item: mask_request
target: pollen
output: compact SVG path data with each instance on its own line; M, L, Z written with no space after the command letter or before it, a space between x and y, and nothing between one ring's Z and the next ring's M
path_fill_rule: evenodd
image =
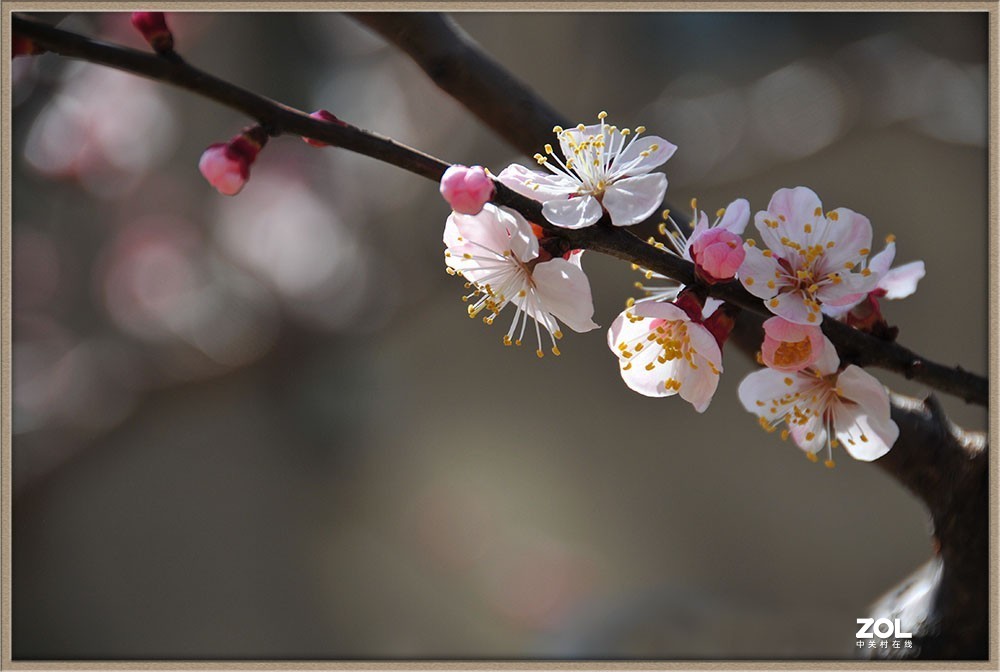
M804 232L808 234L812 232L812 226L808 223L804 225Z
M747 277L745 280L745 284L748 286L752 286L755 282L753 277Z
M817 462L819 458L818 457L816 453L812 452L808 452L807 451L806 456L811 462Z
M779 307L780 303L780 302L778 298L774 298L769 301L769 306L773 308Z
M861 248L858 252L858 254L864 256L869 254L871 249L867 248Z
M816 207L814 211L814 216L818 217L822 216L822 211L820 207Z
M834 211L830 211L832 212L827 213L827 218L831 220L832 221L838 221L839 217L838 213Z
M886 244L895 242L896 238L894 234L890 234L885 238Z
M554 356L560 356L561 353L558 347L554 345L551 350Z
M543 350L539 349L535 351L538 358L543 358L544 356L544 354Z
M835 467L835 463L832 459L828 459L824 462L824 466L831 469Z
M792 378L788 377L784 377L783 381L787 386L791 386L794 382Z

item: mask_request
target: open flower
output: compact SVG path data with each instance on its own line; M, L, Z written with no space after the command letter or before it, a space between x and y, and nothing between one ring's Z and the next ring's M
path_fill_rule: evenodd
M581 124L572 129L554 128L565 162L557 155L550 144L545 146L545 155L536 154L535 159L552 174L531 171L519 165L511 165L498 176L498 180L518 193L543 202L542 212L548 221L557 226L574 229L594 225L606 210L615 226L629 226L642 221L651 215L661 206L667 187L666 175L649 172L668 160L676 150L676 146L657 136L640 137L646 128L640 126L633 131L605 124L606 112L598 114L599 124L588 126Z
M926 274L924 261L916 261L892 268L896 252L894 237L890 236L884 249L872 257L867 267L878 279L874 289L868 293L876 298L884 298L892 300L904 298L915 292L919 281ZM831 305L824 306L824 312L833 317L841 317L864 300L866 293L850 295Z
M516 309L513 321L503 339L505 345L521 345L529 318L534 319L538 358L544 355L541 330L548 332L553 354L560 355L556 341L562 337L559 322L580 333L599 327L591 320L594 310L589 281L579 265L579 253L570 259L540 255L539 242L528 222L517 213L487 203L479 214L469 216L453 212L448 218L444 232L445 256L449 272L464 277L471 292L463 299L471 302L468 308L469 317L476 317L485 310L484 322L490 325L507 304L513 304Z
M678 394L699 412L706 411L716 390L722 369L721 349L714 336L706 327L692 319L688 312L675 304L644 301L635 304L621 313L608 331L608 346L619 359L621 375L627 386L638 393L651 397L663 397Z
M827 452L826 466L833 467L832 448L842 445L853 458L863 461L873 461L886 454L897 439L899 430L890 417L890 404L887 392L879 381L859 367L852 365L839 372L839 358L833 345L824 337L824 349L819 359L807 370L796 372L785 372L772 369L764 369L750 374L741 382L738 392L741 402L748 411L759 416L761 425L770 432L784 422L783 439L789 436L815 462L819 451L825 448Z
M820 328L816 326L795 324L775 315L763 323L765 335L761 351L761 359L766 366L772 369L789 372L800 371L815 364L824 350L825 339Z
M792 322L803 324L818 324L822 318L821 307L827 303L834 303L851 294L866 293L875 287L878 277L871 269L862 267L870 251L872 228L867 218L846 208L840 208L824 215L819 197L805 186L792 189L780 189L773 196L766 211L756 213L755 224L767 249L759 249L753 239L745 243L746 257L738 272L741 282L749 292L762 299L771 312Z

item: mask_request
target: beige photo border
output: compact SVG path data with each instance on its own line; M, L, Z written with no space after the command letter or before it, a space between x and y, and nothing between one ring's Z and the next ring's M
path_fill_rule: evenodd
M678 670L851 670L855 669L1000 670L998 651L998 512L997 485L1000 481L996 456L990 460L990 607L991 629L988 662L902 661L616 661L541 661L463 660L419 661L253 661L247 660L176 662L170 661L12 661L11 560L12 489L11 280L12 195L11 172L11 60L5 56L0 61L2 68L2 162L0 253L0 413L0 585L0 669L21 670ZM998 17L1000 2L913 2L906 0L884 0L880 2L739 2L696 1L658 2L539 2L529 0L501 2L308 2L293 0L272 0L268 2L9 2L0 0L3 45L11 44L11 14L16 11L131 11L151 8L179 11L205 10L214 11L432 11L597 11L618 12L641 11L831 11L846 12L897 11L971 11L988 13L989 49L989 136L988 159L989 191L989 382L989 446L996 445L998 423L996 382L998 370L998 308L998 241L1000 237L998 218Z

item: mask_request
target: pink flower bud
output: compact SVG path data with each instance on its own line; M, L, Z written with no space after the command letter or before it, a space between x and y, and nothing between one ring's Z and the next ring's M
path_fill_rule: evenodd
M696 271L701 279L710 284L717 282L729 280L733 278L745 258L745 252L742 239L731 231L721 228L709 228L691 241L690 250L691 257L696 266Z
M199 170L209 183L222 194L232 196L238 194L249 179L251 166L260 150L267 141L267 136L261 127L255 126L246 129L227 143L217 143L210 146L204 151L199 161Z
M822 354L824 346L824 340L821 329L817 326L796 324L776 316L764 321L765 336L761 351L761 357L765 365L776 370L790 372L800 371L814 364Z
M484 206L495 194L495 188L492 181L481 166L468 167L456 164L447 169L441 179L440 192L455 212L468 215L475 215L482 211Z
M310 114L309 116L319 120L337 124L343 126L344 122L328 111L321 109ZM303 141L312 146L317 147L325 147L329 144L324 142L310 138L302 137Z
M174 38L166 23L164 12L131 12L131 23L138 30L157 53L161 54L173 52L174 44Z

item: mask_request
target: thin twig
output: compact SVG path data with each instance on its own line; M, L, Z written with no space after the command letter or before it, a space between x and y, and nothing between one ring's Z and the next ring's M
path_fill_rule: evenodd
M290 133L311 138L383 161L435 181L439 179L449 164L378 134L347 124L322 122L299 110L251 92L198 69L178 58L170 59L103 42L15 15L12 19L13 33L29 38L52 52L120 69L155 80L170 83L241 112L256 120L272 134ZM895 343L886 342L833 320L824 320L824 330L845 360L889 370L984 407L988 402L988 380L960 368L951 368L928 360ZM595 226L577 230L550 227L540 212L540 204L498 185L496 203L511 207L563 239L568 246L600 252L637 264L689 285L696 281L691 263L651 246L628 231L608 225L606 219ZM749 294L736 282L713 285L708 293L759 315L768 313L760 300ZM497 82L490 79L502 76L502 69L492 63L480 77L457 77L458 82L482 81L517 92L516 99L524 103L517 81L508 76ZM524 108L534 123L511 125L515 129L530 128L532 133L539 133L540 117L551 113L548 107L533 103ZM470 41L456 38L460 55L474 63L485 63L469 57ZM457 86L455 92L471 98L472 94ZM437 24L437 30L447 30L447 24ZM507 115L513 117L512 109L508 102ZM477 83L471 93L480 91ZM549 133L553 124L546 124Z

